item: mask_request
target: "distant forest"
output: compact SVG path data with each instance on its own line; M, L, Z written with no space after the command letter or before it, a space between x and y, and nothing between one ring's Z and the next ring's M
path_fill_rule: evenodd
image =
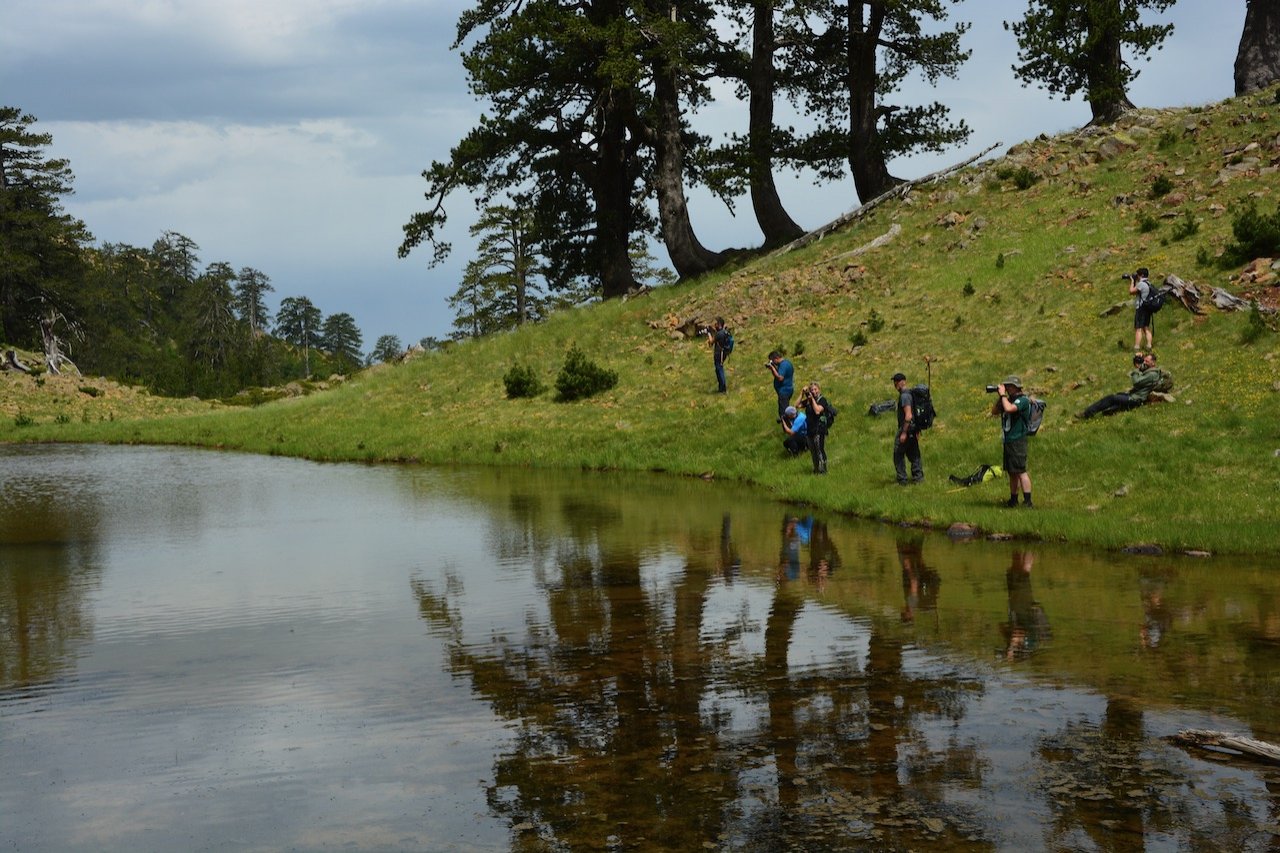
M202 262L196 241L179 233L165 231L149 248L111 243L95 246L86 224L64 212L61 200L72 192L73 176L68 161L48 156L51 135L35 132L35 118L15 107L0 107L0 330L5 346L45 352L46 369L56 373L71 363L83 373L102 375L170 396L226 397L248 387L276 385L297 379L349 372L365 364L361 333L350 313L325 315L305 296L284 297L274 318L266 307L266 295L274 290L266 273L248 266L237 268L225 261ZM389 336L379 340L372 357L385 359L400 354L400 341Z

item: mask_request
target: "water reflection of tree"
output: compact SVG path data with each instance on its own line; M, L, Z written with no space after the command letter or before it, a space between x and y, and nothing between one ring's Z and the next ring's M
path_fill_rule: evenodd
M54 680L74 659L77 647L92 634L92 624L84 597L97 581L96 544L91 535L96 525L84 506L49 495L10 496L0 527L0 691L27 688Z
M924 741L918 724L926 719L958 719L976 683L948 675L905 672L902 642L867 624L872 633L866 666L851 658L794 672L788 661L798 617L840 557L824 525L809 529L810 570L803 578L779 584L764 625L764 659L732 655L702 637L708 594L724 581L724 548L690 553L667 591L642 582L642 564L633 547L615 545L600 535L599 518L576 529L573 548L563 548L557 572L543 577L549 617L545 624L530 619L521 638L502 636L480 646L464 643L458 610L428 584L414 584L422 614L451 638L450 666L503 717L519 722L513 749L498 758L488 795L492 810L511 822L520 849L694 849L706 842L760 850L847 847L849 843L944 847L962 836L972 848L985 831L966 809L946 804L943 785L981 786L982 763L973 747L956 738L936 754ZM763 708L762 726L741 729L729 708L743 702ZM759 789L764 778L771 779L771 794Z

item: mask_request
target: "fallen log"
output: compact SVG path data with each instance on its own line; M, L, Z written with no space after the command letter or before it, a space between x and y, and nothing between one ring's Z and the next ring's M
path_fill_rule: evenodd
M819 262L815 266L827 265L840 260L855 257L877 248L884 246L901 233L902 227L899 223L894 223L886 233L859 247Z
M1195 285L1185 282L1176 275L1170 274L1165 278L1162 288L1168 295L1177 301L1186 309L1193 314L1198 314L1202 313L1199 306L1202 297Z
M842 227L866 215L885 201L905 195L916 186L937 180L963 168L982 158L1002 144L997 142L962 162L916 179L905 181L866 203L844 214L832 221L775 250L772 256L788 253L822 239Z
M4 359L4 369L10 369L29 374L32 372L30 368L23 364L17 357L15 350L10 349L5 352Z
M1267 742L1225 732L1209 730L1184 730L1171 737L1174 742L1184 745L1227 750L1273 763L1280 764L1280 747Z

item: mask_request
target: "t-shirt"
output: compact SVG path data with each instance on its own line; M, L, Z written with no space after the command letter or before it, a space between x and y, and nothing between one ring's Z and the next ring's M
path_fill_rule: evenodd
M1151 287L1148 279L1137 279L1136 285L1137 291L1135 302L1135 308L1141 308L1142 302L1150 295Z
M796 434L803 435L807 435L807 417L805 411L799 411L796 416L791 425L792 431Z
M897 417L899 429L902 428L905 422L905 409L908 407L913 407L913 399L912 395L909 389L905 388L900 392L897 405ZM915 412L913 408L912 413L914 420Z
M791 362L784 358L776 365L776 369L782 380L775 377L773 383L776 392L780 395L791 396L794 392L794 386L793 382L794 368Z
M1031 406L1029 398L1024 395L1020 395L1011 401L1016 408L1016 412L1001 411L1003 439L1005 443L1024 438L1028 435L1028 426Z

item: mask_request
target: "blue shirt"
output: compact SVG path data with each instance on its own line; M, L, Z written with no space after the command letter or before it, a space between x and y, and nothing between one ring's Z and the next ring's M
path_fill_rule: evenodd
M807 435L807 419L805 411L799 411L791 425L792 433L803 435Z
M773 381L775 391L780 395L784 395L788 396L792 395L794 390L793 379L794 369L792 363L784 357L775 367L781 379L775 377Z

